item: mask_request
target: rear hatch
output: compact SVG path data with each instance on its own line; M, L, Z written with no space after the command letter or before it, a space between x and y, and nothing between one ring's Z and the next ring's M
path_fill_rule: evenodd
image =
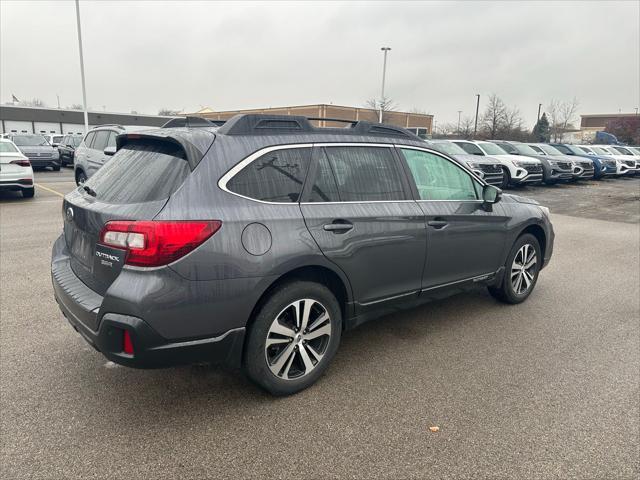
M163 209L169 198L185 181L216 137L208 132L208 142L200 135L195 145L181 135L170 135L164 130L159 135L149 134L126 134L118 137L118 150L111 160L85 183L66 196L63 205L64 233L66 245L71 258L71 269L91 289L103 295L120 272L125 261L126 251L109 247L100 243L100 234L107 222L120 220L129 221L151 220Z

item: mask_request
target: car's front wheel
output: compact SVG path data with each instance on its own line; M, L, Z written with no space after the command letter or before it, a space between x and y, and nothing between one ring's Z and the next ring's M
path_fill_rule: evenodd
M306 281L295 281L281 286L274 291L259 309L249 329L244 355L244 371L258 385L274 395L289 395L309 387L321 376L337 351L340 341L342 326L341 309L334 295L324 285Z
M511 177L508 169L506 167L504 168L503 169L503 178L501 186L502 190L506 188L510 185L511 181Z
M77 170L76 175L75 173L76 181L76 185L80 185L86 182L87 181L87 177L83 170Z
M519 237L514 244L507 258L504 275L500 285L488 287L490 292L496 299L506 303L513 304L520 303L527 299L535 287L538 277L542 260L542 256L539 243L535 236L528 234L524 234Z

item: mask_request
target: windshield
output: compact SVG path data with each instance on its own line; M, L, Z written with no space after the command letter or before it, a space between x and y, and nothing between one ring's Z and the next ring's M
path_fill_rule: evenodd
M611 148L616 150L621 153L625 155L632 155L632 153L627 149L623 147L617 146L613 146L615 147L611 147Z
M564 145L564 147L575 154L580 155L584 155L582 154L586 153L579 148L572 145Z
M8 142L0 142L0 153L14 153L19 151L16 148L12 143Z
M19 146L40 146L49 145L49 144L45 137L41 135L21 135L12 137L12 141Z
M592 150L587 147L581 146L580 145L579 149L583 151L583 153L591 154L595 153Z
M433 142L432 144L434 148L444 153L452 155L458 155L460 154L467 155L467 152L459 146L455 144L447 142Z
M516 144L515 147L521 155L539 155L539 153L537 152L532 148L528 145L524 144Z
M82 138L80 137L71 137L69 143L70 144L76 147L81 143Z
M511 154L518 154L518 149L513 145L505 143L500 143L499 146L508 153Z
M596 153L603 155L612 155L614 154L605 149L600 147L591 147L592 150Z
M484 151L487 155L504 155L508 154L507 152L497 145L487 142L482 142L479 144Z
M541 149L546 153L549 155L564 155L559 150L552 146L545 144L540 144L539 147Z
M632 151L637 155L640 155L640 148L634 147L627 147Z

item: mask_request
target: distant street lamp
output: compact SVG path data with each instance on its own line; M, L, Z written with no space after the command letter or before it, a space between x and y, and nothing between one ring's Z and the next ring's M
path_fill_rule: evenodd
M537 121L541 120L540 119L540 115L541 109L542 104L540 103L539 102L537 117Z
M477 129L478 119L479 108L480 94L476 94L477 100L476 110L475 115L474 134L473 137L475 138L477 133Z
M382 47L381 49L384 53L383 67L382 80L381 97L379 113L379 123L382 123L383 117L383 103L385 98L384 94L385 84L386 71L387 55L391 48L389 47Z
M85 76L84 71L83 50L82 45L81 28L80 15L79 4L79 0L75 0L76 9L77 25L77 29L79 49L80 65L81 75L82 89L83 101L84 117L85 135L88 131L88 116L86 96Z

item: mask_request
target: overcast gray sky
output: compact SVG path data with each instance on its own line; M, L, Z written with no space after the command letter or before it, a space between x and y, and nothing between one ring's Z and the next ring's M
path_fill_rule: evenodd
M538 103L548 104L551 99L569 100L575 96L580 100L579 113L633 112L640 102L640 2L426 2L296 3L274 2L248 3L197 2L81 2L81 8L88 104L94 109L155 114L161 107L194 111L205 105L217 110L324 103L364 106L367 100L380 94L382 63L381 46L390 46L386 92L404 110L419 109L434 114L438 123L456 121L458 109L470 116L474 114L476 92L484 99L494 92L510 105L517 106L528 123L534 122ZM0 6L0 102L10 102L12 93L22 100L37 97L55 108L59 94L61 107L82 102L74 2L1 1Z

